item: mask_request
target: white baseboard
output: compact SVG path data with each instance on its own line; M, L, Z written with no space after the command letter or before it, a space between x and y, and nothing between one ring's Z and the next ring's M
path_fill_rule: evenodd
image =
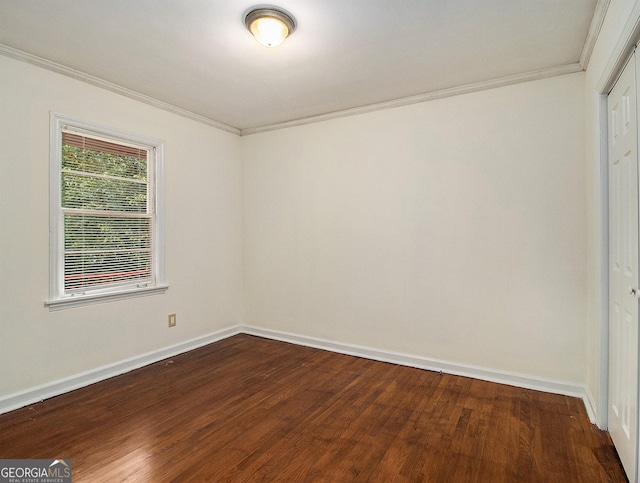
M8 412L133 370L241 333L330 351L395 364L468 377L519 387L581 398L591 421L595 424L597 412L593 397L587 385L541 378L417 356L387 351L313 337L243 325L238 325L197 338L88 371L9 395L0 398L0 414Z
M242 332L240 325L225 329L158 350L150 352L88 371L5 396L0 397L0 414L8 412L89 385L180 354L232 336Z
M467 377L545 392L566 395L582 399L591 422L595 424L596 420L596 408L593 397L587 385L583 384L548 379L468 365L450 362L418 356L386 351L350 344L285 332L248 326L241 326L241 332L248 334L281 341L384 362Z
M594 397L591 391L589 386L585 384L585 395L583 399L587 413L592 423L596 424L600 429L606 430L607 428L602 426L600 418L598 416L597 405Z

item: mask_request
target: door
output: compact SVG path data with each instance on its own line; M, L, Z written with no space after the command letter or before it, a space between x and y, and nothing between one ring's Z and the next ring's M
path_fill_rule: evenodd
M638 437L637 416L638 402L638 310L640 293L638 282L638 137L636 76L636 57L634 53L608 98L609 130L609 265L609 303L609 430L623 465L631 482L637 481Z

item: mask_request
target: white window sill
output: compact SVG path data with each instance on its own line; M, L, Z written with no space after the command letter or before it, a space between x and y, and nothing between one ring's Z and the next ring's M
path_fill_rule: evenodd
M115 301L145 296L155 295L165 293L169 287L168 285L157 285L152 287L140 288L89 295L79 295L46 301L45 304L51 312L65 309Z

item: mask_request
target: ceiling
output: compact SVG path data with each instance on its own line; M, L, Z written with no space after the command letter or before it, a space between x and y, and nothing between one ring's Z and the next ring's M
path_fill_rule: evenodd
M278 5L293 14L299 27L279 48L268 49L255 42L244 26L244 14L258 2L248 0L0 0L0 53L41 65L243 134L297 122L306 122L326 116L392 104L395 100L420 101L441 93L582 70L609 1L588 0L278 0Z

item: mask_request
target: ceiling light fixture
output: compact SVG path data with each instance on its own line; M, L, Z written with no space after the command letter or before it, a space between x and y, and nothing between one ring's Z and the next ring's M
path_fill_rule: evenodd
M278 8L277 7L255 7L246 14L245 23L247 27L259 43L267 47L275 47L279 45L295 30L296 26L294 18L289 14Z

